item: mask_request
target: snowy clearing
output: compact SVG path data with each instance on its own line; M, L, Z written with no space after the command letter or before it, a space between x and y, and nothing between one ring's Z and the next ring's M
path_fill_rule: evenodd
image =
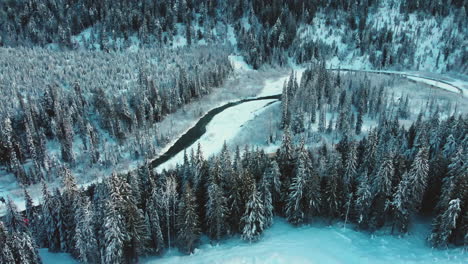
M258 96L268 96L280 94L282 93L283 86L285 82L286 81L287 81L289 77L287 76L275 79L269 79L265 81L264 87L263 89ZM301 79L302 75L305 70L305 68L299 68L295 71L298 83Z
M173 249L162 258L157 257L145 259L141 263L152 264L160 263L167 264L183 263L188 264L216 263L245 264L312 264L317 263L338 264L343 263L350 264L354 263L359 264L367 263L371 264L420 263L437 263L446 264L468 263L468 253L461 248L444 250L431 249L424 241L428 231L426 224L417 224L411 234L402 238L386 234L372 235L348 228L344 229L341 223L330 226L319 224L301 227L294 227L277 217L273 226L265 231L264 235L259 242L250 244L237 238L222 241L219 245L202 244L192 255L186 256Z

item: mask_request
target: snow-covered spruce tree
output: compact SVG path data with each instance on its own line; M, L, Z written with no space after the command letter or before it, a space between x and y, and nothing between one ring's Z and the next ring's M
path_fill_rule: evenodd
M102 228L104 234L105 240L102 250L101 254L103 263L125 263L124 248L124 244L128 239L128 235L125 229L125 224L122 215L118 212L112 198L105 202L105 212L104 225Z
M139 255L146 253L147 246L149 245L149 233L148 228L145 224L145 219L142 210L138 208L136 199L132 190L132 186L128 183L126 177L120 176L114 173L114 174L111 178L111 191L110 195L114 200L117 212L123 217L124 225L124 229L126 233L126 238L124 245L124 256L127 262L138 262Z
M394 176L393 157L392 153L386 155L383 161L375 175L372 182L373 187L373 191L372 214L370 224L370 228L374 230L384 225L389 206L391 202L392 188L392 181Z
M15 259L14 258L11 246L10 236L6 228L3 223L3 222L0 221L0 263L15 263Z
M291 116L290 109L290 98L291 92L290 90L291 88L286 81L283 85L282 98L282 113L281 124L281 128L285 128L290 126L290 120Z
M271 160L269 164L265 170L263 178L267 180L270 186L270 191L272 195L272 200L273 206L275 210L279 208L281 200L281 178L280 180L281 174L278 165L277 161L273 159L274 160Z
M243 198L243 189L244 185L243 180L243 176L245 173L240 156L238 149L237 149L234 160L233 164L233 168L231 176L232 184L229 189L229 193L227 199L228 216L227 220L231 229L230 231L234 233L240 233L240 220L244 212L245 204L246 202Z
M435 209L437 214L433 222L433 229L429 240L433 246L443 246L449 243L466 243L466 224L468 220L462 215L458 218L458 222L454 224L451 232L446 241L443 241L441 234L450 230L444 229L443 225L444 215L448 212L451 201L458 199L462 200L459 204L461 212L466 211L466 201L468 198L468 171L467 167L468 163L465 162L466 156L463 149L459 148L452 158L449 168L448 176L443 179L441 194L439 200Z
M318 170L315 166L316 166L311 160L309 166L309 172L310 176L308 178L306 182L305 189L305 193L306 201L308 201L308 206L307 210L309 216L319 216L321 212L322 200L321 179L320 174Z
M461 200L457 198L458 199L451 200L448 205L447 209L440 217L439 221L439 225L437 231L432 233L429 239L432 244L438 247L446 246L449 242L453 232L456 227L458 222L458 218L463 217L461 210Z
M309 160L307 152L303 144L302 144L298 154L297 164L295 170L289 190L286 202L286 216L289 222L297 225L303 223L306 219L308 211L308 202L306 198L306 184L310 179Z
M15 262L12 263L21 264L25 263L32 264L41 264L42 262L40 258L35 244L27 232L12 232L10 238L10 246Z
M73 130L68 111L63 114L65 115L61 123L61 133L63 137L61 140L61 150L62 158L65 162L72 163L75 161L75 155L73 151L73 139L74 135Z
M406 233L408 230L410 219L410 214L412 213L410 201L410 197L409 174L405 173L402 177L402 179L398 185L396 190L393 195L393 198L391 204L392 213L394 214L394 223L393 228L397 228L399 232Z
M60 216L59 212L60 206L60 200L56 197L52 195L49 191L45 182L43 180L42 185L43 202L41 208L42 208L41 223L40 240L39 238L41 247L46 247L52 252L56 252L60 250L60 239L59 220Z
M32 238L34 238L37 244L39 237L38 229L40 228L39 225L39 221L40 219L38 215L37 210L33 203L33 201L27 189L25 188L23 189L25 200L25 218L26 225L30 232L31 232Z
M200 235L201 231L200 226L197 210L196 198L193 193L191 188L187 183L184 188L184 193L183 193L179 203L178 211L177 230L178 228L177 238L180 249L184 252L188 253L192 253L196 246L198 242Z
M257 241L260 237L265 227L265 219L263 203L259 194L256 188L255 182L251 187L252 189L251 194L247 202L244 214L241 219L242 232L241 237L245 240L250 242Z
M272 189L271 181L268 178L268 174L264 173L261 178L258 192L259 192L260 199L262 200L263 204L264 214L265 220L264 224L266 228L272 225L273 223L273 214L274 209L272 195L271 189Z
M158 204L161 198L161 192L155 186L152 191L151 195L148 200L146 208L146 212L149 224L149 229L151 237L151 246L154 252L158 254L162 253L165 247L165 243L163 235L163 231L161 227L160 215L159 208Z
M342 179L340 175L342 168L341 157L335 154L331 154L329 158L327 166L327 174L324 176L326 181L325 188L323 191L322 201L325 215L332 219L340 216L342 207L343 196L343 192L342 187L343 186Z
M158 204L158 212L160 213L159 217L161 222L161 226L168 247L171 247L176 235L175 231L178 201L177 185L177 181L174 175L169 175L164 178L163 185L161 192L161 197Z
M326 123L326 115L325 106L322 105L319 112L318 130L320 133L324 133L326 129L327 124Z
M278 151L277 159L281 174L282 194L284 195L288 192L291 182L292 176L293 178L294 164L295 152L293 146L289 128L285 128L281 147ZM285 212L284 203L280 206L282 212ZM284 198L283 203L285 202Z
M34 242L27 231L8 231L4 224L0 220L0 263L10 264L21 264L25 263L32 264L41 264L42 262L40 258Z
M208 199L206 205L206 212L207 230L208 236L212 239L216 241L221 239L225 235L227 230L226 223L228 210L227 205L227 200L221 187L219 183L219 179L212 178L208 184ZM210 176L213 177L213 175Z
M427 186L427 181L429 169L428 158L428 150L426 147L422 147L419 151L415 158L411 166L409 173L409 189L412 208L414 210L419 210L422 202L423 196Z
M356 192L355 209L358 226L362 229L367 229L369 224L369 220L372 202L372 198L371 187L368 175L366 171L360 175L358 179L359 183Z
M78 257L82 262L87 263L99 263L99 252L97 252L98 244L95 236L93 223L92 223L94 211L88 198L82 198L81 202L78 204L78 208L77 212L75 216L76 228L75 235L74 239L76 248L78 252Z
M9 168L14 174L18 181L23 184L30 184L30 182L23 167L20 163L17 152L16 152L14 147L15 143L13 137L13 130L10 117L7 116L3 121L2 130L2 134L5 139L1 141L3 141L6 147L8 155L9 161Z
M355 126L355 131L356 135L360 135L361 133L363 122L363 112L361 109L358 113Z
M18 210L16 205L10 197L8 197L6 205L6 212L4 220L5 220L5 225L10 232L24 232L28 229L27 228L24 218Z
M81 194L76 183L75 178L67 167L63 167L61 173L62 173L64 189L61 198L60 214L61 224L60 234L61 234L61 251L72 253L72 255L77 256L78 254L75 244L74 237L75 237L76 219L75 217L77 213L79 202L81 198Z
M343 180L343 189L344 193L343 197L344 199L343 203L345 212L344 214L345 218L345 226L351 213L353 200L354 200L354 195L356 187L356 181L355 176L356 178L357 162L357 149L356 144L352 143L349 148L349 152L346 159L345 170Z

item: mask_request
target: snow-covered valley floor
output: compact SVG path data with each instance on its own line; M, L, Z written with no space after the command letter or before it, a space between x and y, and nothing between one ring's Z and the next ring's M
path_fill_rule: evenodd
M343 263L350 264L354 263L358 264L411 263L468 263L468 253L461 248L454 249L440 250L430 248L425 242L428 231L427 224L417 224L409 235L402 238L388 234L373 235L350 228L343 228L342 222L329 226L319 223L301 227L293 227L282 219L276 217L274 226L267 230L259 242L250 244L235 238L223 241L218 245L203 244L194 254L189 256L181 255L175 249L161 258L148 258L141 262L150 264L161 263L173 264L178 263L190 264L215 263L235 264L240 263L247 264L251 263L259 264L263 263L274 264L311 264L315 263L326 264Z
M295 264L398 264L405 263L410 264L414 263L427 264L457 264L468 263L468 252L462 248L454 248L442 250L430 248L425 241L429 231L429 224L420 222L414 225L409 234L403 237L393 235L387 230L375 235L355 230L351 227L343 228L343 223L339 223L329 226L322 223L316 223L300 227L294 227L281 218L276 218L273 226L266 230L260 241L253 243L244 242L238 238L234 238L223 241L216 245L212 245L206 242L200 245L192 255L184 255L176 249L172 249L161 257L148 257L141 260L141 264ZM67 264L78 263L63 253L48 253L46 249L39 250L45 264Z

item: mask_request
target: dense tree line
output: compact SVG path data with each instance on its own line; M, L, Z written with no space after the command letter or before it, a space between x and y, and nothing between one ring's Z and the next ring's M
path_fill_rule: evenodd
M456 102L433 96L424 99L424 103L417 107L412 104L411 92L393 90L396 79L391 77L378 80L375 76L359 73L357 74L339 71L330 71L325 68L325 63L309 64L299 83L295 71L283 85L281 112L281 126L290 128L295 135L309 130L316 125L318 132L327 134L335 138L343 136L351 138L362 135L365 122L379 123L389 118L408 120L414 119L419 115L418 119L453 115L459 113Z
M462 50L457 55L455 50L465 42L468 3L464 1L278 1L246 1L243 6L243 16L248 18L248 26L242 21L237 25L239 44L247 61L256 68L265 63L275 63L286 64L290 56L300 63L321 60L329 60L336 56L341 60L348 56L365 56L374 68L393 68L398 67L418 69L422 66L428 66L427 58L433 59L436 64L429 66L433 70L467 72L466 60L467 52ZM418 43L429 37L426 33L435 27L443 34L439 42L440 50L421 51L418 55ZM377 10L385 6L389 12L396 11L399 15L387 21L379 17ZM335 31L343 31L341 43L329 41ZM435 18L435 24L427 29L425 20ZM442 29L442 23L449 23L453 26ZM454 17L447 22L443 22L449 15ZM417 19L410 21L410 15L416 15ZM315 37L328 30L323 37ZM323 21L324 25L319 24Z
M386 118L366 136L357 141L344 136L337 144L308 148L303 141L296 142L289 128L285 128L282 144L273 159L262 150L245 148L242 152L238 148L232 153L225 144L219 155L205 159L200 146L189 154L184 154L184 161L174 169L156 174L145 165L137 171L126 174L115 174L86 190L79 190L70 171L65 167L60 170L64 188L51 191L43 183L43 204L34 208L27 193L28 207L21 216L9 200L5 224L11 231L21 227L27 234L34 234L35 243L52 251L68 252L86 263L136 263L142 254L161 254L169 247L177 247L190 254L200 242L200 235L205 234L214 242L239 234L245 241L256 241L271 224L275 215L285 217L291 224L298 225L322 220L351 222L358 229L374 231L383 227L391 229L395 234L408 232L415 215L434 215L433 230L428 240L433 246L444 247L450 244L461 245L468 243L467 229L468 185L467 165L468 123L466 116L452 116L444 121L435 116L429 119L419 119L406 130L396 119ZM23 217L33 224L24 225Z
M402 67L417 69L429 58L436 60L436 65L430 66L435 70L464 72L468 70L466 63L467 51L457 48L464 46L467 24L467 13L468 3L464 0L434 0L428 1L390 0L341 1L321 0L268 1L258 0L215 1L207 0L110 1L32 0L10 0L0 3L0 46L25 46L57 44L62 47L75 48L83 45L87 49L120 50L135 44L131 37L137 37L139 46L151 46L172 45L175 35L184 36L188 45L197 40L204 40L209 43L214 42L225 42L226 38L216 38L222 32L217 27L221 25L235 25L239 48L248 62L256 68L266 63L286 63L289 56L301 63L312 60L322 60L345 56L338 54L339 43L331 43L324 39L309 39L309 35L316 35L321 32L309 32L306 37L299 29L318 22L314 18L326 15L325 24L333 30L342 30L348 33L343 40L343 45L347 46L346 55L366 56L374 68ZM431 34L426 27L426 18L433 18L439 31L445 31L439 41L441 46L438 51L421 51L421 54L416 54L418 42L422 41ZM399 16L388 23L380 18L376 10L384 5L390 10L398 12ZM416 21L408 21L411 14L417 15ZM444 18L453 17L450 21L444 23ZM451 23L449 27L441 27L445 23ZM79 35L89 29L86 34Z
M186 104L208 94L216 87L220 86L232 71L231 65L228 59L229 48L208 46L200 48L184 48L175 50L161 49L142 50L138 52L85 52L75 51L55 52L40 48L30 49L19 48L15 49L0 48L0 97L3 103L0 107L0 165L6 166L22 184L38 183L42 179L49 180L54 178L59 163L66 163L73 167L77 165L110 167L118 163L128 152L135 158L155 155L156 147L165 144L166 131L158 131L157 123ZM49 145L56 142L56 147Z

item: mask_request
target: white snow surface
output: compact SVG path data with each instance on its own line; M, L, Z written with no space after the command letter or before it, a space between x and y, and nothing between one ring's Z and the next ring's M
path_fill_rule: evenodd
M251 243L242 241L237 237L222 241L215 246L205 242L198 247L192 255L185 255L174 249L170 249L163 257L148 257L139 260L141 264L288 264L398 264L402 263L409 264L457 264L468 263L468 253L461 248L453 248L441 250L430 248L426 243L425 239L430 231L428 223L417 222L410 231L409 235L401 237L390 235L388 231L373 235L360 231L354 230L350 227L344 229L342 222L330 226L318 223L301 227L293 227L282 218L276 218L273 226L266 230L259 242ZM44 249L40 249L39 252L44 264L74 264L78 262L65 253L51 253Z
M174 264L178 263L191 264L202 264L206 263L215 264L322 264L393 264L406 263L411 264L416 263L427 264L434 263L449 264L468 263L468 253L461 248L443 250L431 249L424 240L428 232L428 223L418 224L414 227L411 234L400 238L386 233L374 235L344 227L342 223L329 226L320 223L301 227L293 227L282 219L276 217L274 226L266 230L260 241L253 243L244 242L237 238L230 239L213 246L208 243L203 244L191 255L184 255L173 249L162 257L155 257L143 259L140 263L149 264Z
M39 249L39 254L42 260L43 264L78 264L79 262L71 257L72 256L67 253L56 253L48 252L48 248L43 248Z
M205 134L201 137L190 147L186 149L188 154L193 147L196 151L197 144L200 143L203 153L207 157L217 153L222 149L223 142L227 142L235 136L242 128L243 124L244 124L266 109L265 106L269 103L275 101L275 99L270 99L268 100L263 100L247 102L228 108L215 116L213 118L207 125ZM166 162L157 167L157 171L173 168L177 164L183 162L183 152L179 152L178 154Z
M244 56L236 55L229 55L228 58L233 68L237 73L245 71L249 71L252 70L252 67L246 63L243 57Z
M265 81L265 84L263 89L258 96L268 96L281 94L284 84L289 78L289 76L285 76L287 77L283 77L275 79L270 79ZM305 70L305 68L296 67L298 68L293 68L296 75L297 82L300 83L300 81Z
M444 83L437 81L423 78L419 77L412 76L408 76L405 78L419 82L420 82L433 86L446 90L452 92L456 93L460 93L460 91L454 87L445 83Z

